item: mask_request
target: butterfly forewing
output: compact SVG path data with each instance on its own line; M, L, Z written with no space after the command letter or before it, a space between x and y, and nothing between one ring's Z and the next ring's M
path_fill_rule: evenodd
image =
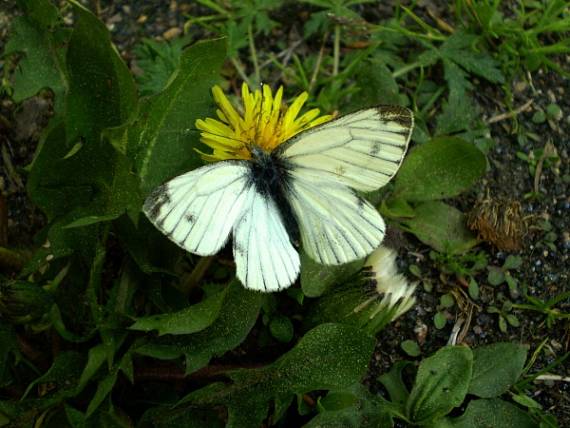
M205 166L175 178L156 189L146 201L143 210L147 216L167 237L186 250L201 255L212 255L219 251L228 240L232 227L243 214L249 194L254 191L248 179L249 168L245 161L230 161Z
M382 187L394 176L402 161L412 132L413 118L411 111L403 107L391 106L381 106L352 113L297 135L278 149L281 156L286 159L297 172L300 179L310 180L327 178L334 182L340 183L361 191L371 191Z

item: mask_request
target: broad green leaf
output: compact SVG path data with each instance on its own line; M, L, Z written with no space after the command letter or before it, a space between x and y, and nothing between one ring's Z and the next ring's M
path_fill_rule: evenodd
M182 254L182 250L179 247L166 237L142 215L136 226L129 217L123 216L117 220L117 235L122 244L141 270L146 274L158 272L169 274L175 276L174 269Z
M314 390L346 388L360 381L366 370L375 342L373 338L352 327L336 324L322 324L307 333L294 348L272 364L260 369L246 369L229 372L228 375L234 383L226 386L222 383L212 384L185 397L179 404L188 403L195 406L210 406L223 405L227 407L229 412L228 427L238 427L259 426L267 415L270 401L278 397L294 394L303 394Z
M329 392L326 397L319 401L320 408L320 413L316 416L308 423L304 425L304 428L389 428L393 426L392 416L390 415L388 403L380 397L372 394L362 385L357 384L352 387L345 390Z
M120 125L134 112L137 100L136 91L130 72L111 43L107 28L96 17L83 7L73 2L76 21L68 46L66 60L69 88L65 98L67 113L64 126L55 127L43 142L31 170L28 190L34 202L47 213L49 221L58 216L69 215L74 226L86 225L115 218L127 211L133 216L138 214L143 198L139 195L137 178L131 171L130 160L117 152L108 142L101 139L101 133L106 128ZM80 147L74 155L66 157L74 147Z
M460 254L470 249L478 243L476 236L466 227L466 220L465 215L455 208L439 201L426 202L416 207L416 216L411 219L407 219L403 224L407 230L415 235L419 240L440 252L454 254Z
M514 405L499 399L478 399L470 402L464 414L460 417L447 419L445 424L440 427L455 428L538 428L539 425L526 413L518 407Z
M402 105L402 100L399 93L399 87L391 73L385 64L373 62L362 62L356 73L357 75L358 85L360 89L356 94L351 96L350 107L354 109L366 108L372 106L382 104L391 104Z
M432 140L420 146L415 147L407 156L395 179L395 186L393 198L403 199L407 201L424 201L454 197L471 187L486 171L486 159L482 152L473 145L459 138L451 137L441 137Z
M416 424L426 424L443 416L462 403L467 393L472 373L473 355L469 348L458 346L453 347L449 346L441 349L432 356L421 362L416 379L406 405L406 412L409 419Z
M270 331L273 337L281 342L286 343L290 342L293 338L294 334L294 327L291 321L288 317L284 316L278 316L271 319L269 326Z
M496 343L490 345L478 347L473 352L474 359L473 366L473 375L469 389L469 393L482 398L488 398L497 397L507 391L510 387L516 383L522 372L526 359L528 350L528 346L512 343Z
M318 263L308 256L305 252L301 252L301 270L300 277L302 292L308 297L319 297L333 285L342 282L358 271L362 266L365 260L359 260L349 263L337 266L327 266Z
M80 136L86 140L87 145L97 144L103 129L120 125L126 121L136 108L137 98L135 85L131 73L111 43L110 35L105 25L89 11L74 0L69 0L72 4L76 19L67 52L66 60L69 76L69 90L66 100L67 115L66 124L67 140L75 144Z
M399 218L411 218L415 216L415 211L411 205L403 198L390 198L386 200L383 200L380 209L381 214L386 217L398 219Z
M203 330L212 324L219 315L227 293L230 288L225 288L198 303L180 311L173 313L154 315L137 319L135 323L128 329L144 331L158 330L159 335L169 334L176 335L181 335L194 333Z
M19 53L24 54L13 74L13 97L15 101L19 102L38 93L42 89L47 88L51 89L55 96L55 110L58 114L63 108L63 95L67 85L64 59L65 55L65 43L68 36L68 31L60 28L53 28L58 24L59 14L56 7L49 0L28 1L19 2L25 10L25 15L15 18L12 27L10 37L5 47L4 55Z
M179 66L164 90L155 96L148 98L142 104L137 118L121 131L127 132L127 140L118 129L113 138L127 141L126 153L136 156L136 169L141 180L142 191L146 194L169 178L196 168L201 162L195 149L199 148L199 133L195 128L196 119L208 117L212 110L212 99L210 95L210 89L216 81L218 72L225 57L224 40L215 40L195 44L182 53Z
M229 286L218 318L207 328L194 334L183 336L168 336L155 339L137 348L136 353L162 359L173 359L183 355L186 357L186 373L191 373L207 365L212 357L220 356L239 345L246 337L257 319L263 294L245 289L236 279Z

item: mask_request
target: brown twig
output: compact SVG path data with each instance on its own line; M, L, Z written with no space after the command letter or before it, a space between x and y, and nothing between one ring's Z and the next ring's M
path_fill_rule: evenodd
M208 379L220 376L229 371L238 369L249 368L258 368L263 365L252 365L248 366L238 365L210 365L188 375L185 372L182 368L174 364L165 364L154 366L136 367L134 374L135 383L139 382L154 381L188 381Z
M492 117L487 120L486 123L489 124L495 123L503 120L511 118L516 116L522 112L526 111L532 105L533 101L534 100L530 99L526 103L511 111L499 114Z

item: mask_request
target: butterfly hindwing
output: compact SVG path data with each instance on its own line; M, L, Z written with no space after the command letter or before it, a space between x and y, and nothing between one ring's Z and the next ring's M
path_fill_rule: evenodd
M246 203L244 214L235 228L233 250L237 271L237 275L241 282L248 288L264 291L276 291L290 286L296 279L300 270L300 261L298 253L291 243L278 209L273 199L265 195L255 192Z
M372 191L385 185L396 173L404 157L413 127L413 113L406 108L395 106L380 106L355 112L301 133L279 147L279 154L298 172L297 176L306 180L321 179L326 176L331 180L361 191Z
M323 264L336 265L345 263L365 257L373 251L381 242L384 236L384 221L375 208L344 185L328 180L309 180L298 178L292 173L293 178L288 194L288 198L298 223L304 250L315 260Z
M228 240L230 232L237 221L244 213L245 203L253 189L249 181L249 167L245 161L227 161L201 167L171 180L156 189L145 202L143 210L156 227L179 246L190 252L204 256L214 254L220 250Z

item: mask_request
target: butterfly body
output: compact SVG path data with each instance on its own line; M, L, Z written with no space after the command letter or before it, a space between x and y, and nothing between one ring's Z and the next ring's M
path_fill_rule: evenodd
M405 153L413 125L412 113L404 108L382 106L355 112L301 133L269 152L252 144L250 148L251 159L222 161L207 165L177 177L161 186L150 195L143 208L149 219L169 238L186 250L201 255L215 254L233 235L233 250L238 279L248 288L264 291L275 291L291 285L299 275L301 259L293 244L300 240L306 253L319 263L331 265L343 264L366 256L378 247L384 236L384 221L376 209L356 193L374 190L384 185L397 171Z

